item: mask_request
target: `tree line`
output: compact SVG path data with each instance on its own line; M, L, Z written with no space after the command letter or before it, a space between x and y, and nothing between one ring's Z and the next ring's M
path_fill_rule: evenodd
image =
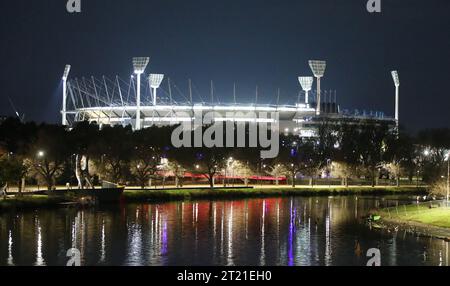
M200 175L213 187L219 178L228 176L239 177L247 184L251 176L272 176L276 178L287 177L292 186L296 185L297 177L308 178L310 185L314 185L317 178L329 175L341 179L343 185L348 185L350 180L365 178L374 187L379 178L389 178L399 183L400 178L407 178L412 182L414 178L430 183L438 182L444 173L446 155L450 147L450 129L431 129L420 132L415 137L379 122L369 121L359 124L349 122L337 122L325 119L318 123L317 136L310 138L300 138L295 135L280 134L280 154L274 159L260 159L260 148L174 148L171 143L171 134L176 126L153 127L133 132L131 126L99 126L95 123L81 122L69 130L62 126L49 124L23 123L14 118L8 118L0 126L0 186L13 185L18 186L20 192L24 183L45 185L50 191L57 185L71 184L83 188L90 188L104 181L127 185L148 186L151 180L165 181L165 174L169 174L178 186L182 186L187 172Z

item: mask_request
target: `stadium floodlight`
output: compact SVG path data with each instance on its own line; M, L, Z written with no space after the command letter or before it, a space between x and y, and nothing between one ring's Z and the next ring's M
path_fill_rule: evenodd
M140 74L144 73L145 70L149 62L149 57L134 57L133 60L134 73L139 75Z
M153 105L156 106L157 94L157 90L160 86L164 78L164 75L162 74L150 74L149 79L151 88L153 89Z
M308 95L309 91L311 91L314 78L312 77L299 77L298 79L300 84L302 88L305 93L305 103L307 106L308 102Z
M321 97L320 99L321 93L320 80L324 75L326 67L326 61L314 60L309 60L309 65L314 75L317 79L317 105L316 114L320 116L321 108Z
M149 62L149 57L134 57L133 60L134 73L137 75L137 92L136 99L137 97L136 116L136 122L135 129L140 131L141 127L141 109L140 111L141 100L140 96L141 90L141 74L143 74Z
M71 66L70 65L66 65L64 71L62 79L63 81L63 95L62 112L61 110L62 118L62 125L65 126L67 125L67 81L71 68Z
M395 118L398 128L399 122L399 91L400 81L398 71L392 71L391 73L395 86L396 91L395 92Z
M66 65L65 68L62 79L64 80L68 80L67 79L71 69L71 65Z

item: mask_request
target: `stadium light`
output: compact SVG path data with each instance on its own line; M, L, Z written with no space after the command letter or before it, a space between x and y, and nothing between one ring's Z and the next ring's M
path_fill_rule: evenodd
M140 74L144 73L145 70L149 62L149 57L134 57L133 60L134 73L139 75Z
M399 91L400 81L398 71L392 71L391 73L394 83L396 91L395 92L395 119L397 124L397 128L398 128L399 122Z
M137 95L136 122L135 129L140 131L141 127L141 112L140 108L141 100L140 96L141 90L141 74L143 74L149 62L149 57L134 57L133 60L134 73L137 75Z
M160 86L164 78L164 75L162 74L150 74L149 79L151 88L153 89L153 105L156 106L157 94L157 90Z
M67 81L71 68L71 66L70 65L66 65L64 71L62 79L63 81L63 95L62 112L61 110L62 118L62 125L65 126L67 125Z
M313 81L313 77L299 77L298 79L300 84L302 88L305 93L305 103L307 106L308 102L308 94L310 90L311 92Z
M316 114L320 116L321 110L321 97L320 99L321 93L320 80L324 75L326 67L326 61L314 60L309 60L309 65L314 75L317 79L317 103Z

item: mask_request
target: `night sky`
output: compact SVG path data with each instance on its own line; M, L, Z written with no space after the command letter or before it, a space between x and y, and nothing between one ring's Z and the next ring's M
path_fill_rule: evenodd
M294 103L300 88L296 76L312 74L306 62L310 59L327 59L328 66L322 85L325 90L336 90L342 109L383 111L388 115L394 114L394 88L390 72L393 68L399 70L401 81L401 123L412 132L429 127L450 127L450 0L382 0L382 14L369 14L366 10L366 0L258 0L82 0L82 14L70 14L66 12L66 0L10 0L1 2L0 31L0 115L13 115L8 98L12 99L20 113L25 113L27 120L59 122L61 103L61 76L66 63L73 65L71 77L117 75L128 79L132 71L131 57L136 56L151 56L148 72L164 73L187 94L187 82L190 77L204 99L209 99L209 80L214 80L217 95L222 102L232 102L233 81L237 83L237 94L239 102L253 102L255 95L255 85L259 86L259 103L276 103L276 88L281 88L281 103Z

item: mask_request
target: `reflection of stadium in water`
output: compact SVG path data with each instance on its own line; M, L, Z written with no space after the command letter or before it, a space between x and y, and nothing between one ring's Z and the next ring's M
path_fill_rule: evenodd
M0 248L0 265L66 265L66 250L76 246L81 252L83 265L277 265L363 265L367 260L364 253L370 248L380 248L384 265L448 265L448 242L414 237L405 233L388 234L370 230L358 221L364 212L375 205L375 199L348 197L333 198L285 198L211 202L207 201L193 202L179 202L163 204L131 205L112 210L50 210L17 214L4 214L0 219L0 234L2 241Z

